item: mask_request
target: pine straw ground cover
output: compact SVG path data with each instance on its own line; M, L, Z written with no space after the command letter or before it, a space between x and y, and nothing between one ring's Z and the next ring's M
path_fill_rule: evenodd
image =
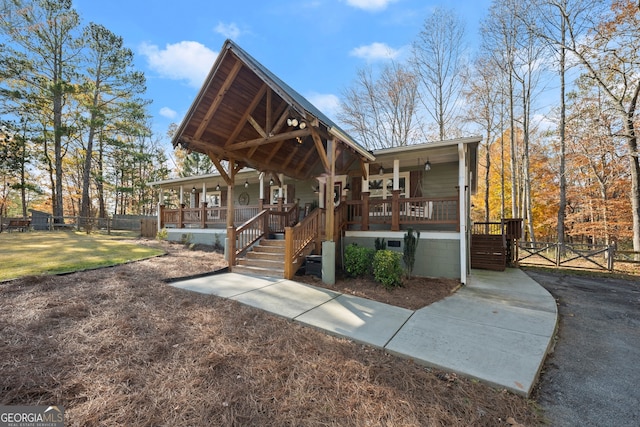
M519 396L450 374L430 369L347 340L336 338L229 300L168 287L164 279L209 271L225 265L220 255L208 252L185 250L182 246L164 244L169 255L114 267L60 276L32 276L0 284L0 403L6 405L63 404L68 426L463 426L538 425L543 421L534 403Z

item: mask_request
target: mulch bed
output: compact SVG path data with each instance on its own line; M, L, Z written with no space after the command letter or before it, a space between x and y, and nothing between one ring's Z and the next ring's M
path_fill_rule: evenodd
M391 356L383 351L327 335L233 301L172 288L164 280L220 269L226 265L220 253L187 249L180 245L148 241L144 243L163 246L169 255L120 266L61 276L32 276L0 284L0 403L7 405L63 405L68 426L248 426L265 425L288 426L459 426L541 425L542 419L534 403L514 394Z

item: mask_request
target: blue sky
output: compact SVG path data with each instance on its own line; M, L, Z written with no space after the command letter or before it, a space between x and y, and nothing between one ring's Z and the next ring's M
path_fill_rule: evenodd
M147 98L152 100L150 111L156 136L164 138L170 123L181 121L202 84L225 40L230 37L245 50L329 116L335 118L343 90L351 84L358 68L394 59L401 60L406 57L427 16L437 6L453 8L466 23L469 44L473 46L478 38L478 26L487 13L491 0L465 0L447 1L425 0L195 0L170 1L110 0L102 3L95 0L74 0L73 4L84 23L95 22L103 25L124 39L126 45L136 54L136 65L147 77Z

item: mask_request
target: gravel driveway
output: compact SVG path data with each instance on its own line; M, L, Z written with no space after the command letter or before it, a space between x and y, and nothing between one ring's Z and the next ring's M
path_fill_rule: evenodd
M560 317L557 342L554 350L545 363L535 397L542 407L552 426L640 426L640 281L590 277L530 270L526 273L547 289L557 299Z

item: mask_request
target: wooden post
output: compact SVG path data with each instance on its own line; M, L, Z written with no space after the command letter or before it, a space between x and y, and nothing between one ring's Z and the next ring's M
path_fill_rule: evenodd
M207 208L208 203L207 202L203 202L202 204L201 213L201 227L202 229L206 228Z
M369 231L369 211L370 207L369 204L370 198L370 194L368 191L361 194L362 201L361 224L361 231Z
M178 221L177 228L183 228L184 226L184 210L185 206L182 202L178 210Z
M227 227L227 258L229 269L232 272L232 268L235 264L236 239L236 231L234 226L229 226L231 227Z
M336 144L336 140L327 140L327 149L330 168L330 172L327 181L325 193L325 206L326 212L325 235L325 241L334 241L334 231L335 225L334 210L334 194L335 172L335 164Z
M158 231L162 230L163 227L164 229L165 210L166 209L165 205L159 205L159 215L158 222L159 226Z
M392 220L391 231L399 231L400 229L399 225L400 209L399 198L401 190L397 189L392 191Z
M293 232L292 227L284 227L285 237L285 243L284 266L284 278L288 280L292 279L294 274L293 269L293 250L294 252L293 243Z

